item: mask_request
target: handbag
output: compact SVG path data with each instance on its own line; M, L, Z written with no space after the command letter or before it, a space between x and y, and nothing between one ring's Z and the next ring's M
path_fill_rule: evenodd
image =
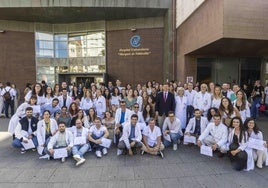
M261 104L259 108L260 113L261 112L265 112L266 107L265 106L264 104Z

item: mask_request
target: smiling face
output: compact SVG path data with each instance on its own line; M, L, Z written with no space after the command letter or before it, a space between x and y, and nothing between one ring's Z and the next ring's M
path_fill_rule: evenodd
M240 126L240 121L237 119L233 119L232 123L232 127L235 128L239 128Z
M255 125L255 124L254 120L250 120L247 124L247 125L249 129L253 129Z

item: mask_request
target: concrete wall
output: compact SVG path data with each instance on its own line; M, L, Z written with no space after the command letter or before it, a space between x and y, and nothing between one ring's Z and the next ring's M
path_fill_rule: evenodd
M194 57L184 56L191 52L223 37L223 0L207 0L184 22L178 27L177 32L177 43L178 47L177 54L177 80L184 82L187 76L194 76L194 81L196 77L196 62Z
M171 0L1 0L0 5L0 7L130 7L149 8L168 8L170 5Z
M268 40L268 1L266 0L224 0L224 37L229 38L236 38L253 39Z
M28 32L19 32L7 31L0 34L0 81L4 83L8 81L12 83L15 83L23 96L23 91L27 82L34 83L36 79L35 54L34 33Z
M163 28L154 28L150 29L137 29L134 33L129 30L107 31L107 72L110 80L114 81L119 78L124 86L129 83L135 84L140 83L144 83L149 80L155 80L159 82L163 81L163 41L164 35ZM140 35L141 39L140 46L137 48L133 48L130 44L130 38L135 35ZM138 50L141 49L149 49L147 50L142 50L142 52L149 52L145 55L135 55L134 50ZM132 50L131 52L127 51L127 52L120 51L120 49L125 50Z
M176 27L179 27L194 11L206 0L177 0L176 9Z

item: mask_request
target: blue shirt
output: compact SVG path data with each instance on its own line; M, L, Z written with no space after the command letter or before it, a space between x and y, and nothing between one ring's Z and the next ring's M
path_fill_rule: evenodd
M124 123L125 121L125 113L127 112L121 112L120 124Z
M135 138L135 126L131 125L131 129L129 139Z

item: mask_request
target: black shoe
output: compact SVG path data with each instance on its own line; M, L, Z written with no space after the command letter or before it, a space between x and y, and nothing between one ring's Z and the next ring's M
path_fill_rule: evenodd
M216 155L220 158L224 157L225 154L221 152L220 152Z
M164 155L162 151L159 151L158 155L163 159L164 157Z

